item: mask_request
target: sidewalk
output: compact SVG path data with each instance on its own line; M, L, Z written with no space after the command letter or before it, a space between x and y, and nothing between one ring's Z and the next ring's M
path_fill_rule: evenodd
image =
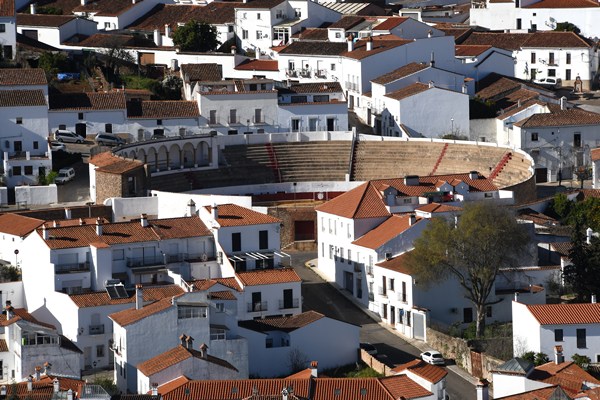
M433 349L427 345L427 343L422 341L406 337L402 335L396 330L391 327L387 324L382 322L379 315L371 311L358 301L345 290L341 290L339 286L327 281L318 268L318 259L314 259L306 262L304 267L308 268L320 277L323 281L327 282L336 289L344 296L354 304L362 311L377 323L381 327L399 337L422 352ZM478 379L472 376L466 371L455 364L450 365L446 365L446 368L470 383L476 386Z

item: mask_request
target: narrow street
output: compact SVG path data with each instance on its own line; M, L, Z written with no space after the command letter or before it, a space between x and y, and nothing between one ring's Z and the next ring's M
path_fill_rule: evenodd
M292 252L292 264L302 280L303 311L315 310L329 317L345 321L360 326L360 341L372 343L378 350L378 359L390 366L405 363L419 357L421 351L396 334L381 326L357 306L305 265L305 262L317 257L316 252ZM447 392L452 400L476 400L475 386L461 377L448 367Z

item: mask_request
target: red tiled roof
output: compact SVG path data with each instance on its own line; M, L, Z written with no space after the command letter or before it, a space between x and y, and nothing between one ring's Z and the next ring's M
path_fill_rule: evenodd
M122 174L139 168L143 168L144 165L142 161L138 160L128 159L115 155L110 152L102 152L90 158L89 163L97 166L96 171L115 174Z
M427 213L432 213L453 212L462 211L462 208L457 206L451 206L446 204L442 204L433 202L416 209L416 211L419 211Z
M491 32L474 32L461 44L466 45L486 45L509 50L519 50L523 48L588 48L592 46L585 40L576 34L572 32L538 31L533 33L513 33Z
M549 400L553 399L562 398L566 399L566 395L562 389L558 386L552 386L540 389L536 389L529 391L513 395L497 398L495 400Z
M40 68L28 69L7 68L5 69L0 69L0 86L42 85L46 85L48 84L44 70Z
M413 74L429 67L429 65L422 63L418 63L412 62L401 67L393 71L380 76L372 80L373 83L382 84L386 84L402 78Z
M407 255L410 253L408 252L402 254L388 260L383 261L376 264L377 266L393 271L398 272L409 275L413 272L409 269L406 264Z
M592 8L600 6L597 1L589 0L543 0L522 8Z
M232 2L212 2L205 6L199 5L171 4L160 4L155 6L151 11L147 13L127 27L128 30L151 32L157 28L164 34L165 23L173 30L177 29L179 23L184 23L192 19L199 21L204 21L211 24L218 24L233 23L235 20L235 9L244 4Z
M151 376L192 357L201 360L236 371L238 370L228 362L219 358L207 354L204 359L200 351L193 349L189 349L181 345L180 345L159 355L145 361L137 365L137 369L147 377Z
M299 94L318 93L343 93L342 87L339 82L320 82L316 83L311 82L303 83L292 84L288 87L279 89L281 93L295 93Z
M395 367L391 370L397 373L401 373L408 370L426 380L432 383L436 383L445 378L448 373L445 369L438 366L432 365L425 362L419 359L415 359L415 360Z
M217 206L217 221L221 227L225 227L255 225L280 223L282 222L278 219L267 214L260 213L250 209L234 204L223 204ZM207 206L205 207L210 213L212 210L212 206Z
M95 225L82 225L52 228L47 228L48 238L45 242L49 248L54 249L84 247L97 242L104 243L108 245L129 243L133 243L181 238L187 238L201 236L210 236L211 232L198 217L183 217L176 218L148 220L148 227L142 227L140 221L131 221L107 224L103 224L102 235L98 237ZM43 237L41 228L36 231Z
M22 26L50 27L59 27L71 21L76 19L77 17L73 15L59 15L37 14L17 14L17 25Z
M42 220L28 217L17 214L11 213L7 213L0 216L0 232L16 236L23 237L35 230L37 228L41 226L45 222Z
M280 283L301 282L301 279L293 268L277 268L273 269L269 269L245 271L236 273L238 277L244 286L252 286L276 284Z
M117 16L134 7L141 3L144 0L139 0L134 3L130 0L94 0L90 1L88 0L85 5L81 5L77 6L71 10L74 14L76 12L93 13L99 16ZM65 13L66 9L62 11Z
M538 31L529 35L527 41L521 46L525 48L552 48L556 47L563 48L591 48L593 45L580 36L573 32L563 31Z
M373 31L388 31L398 26L404 22L409 19L406 17L391 17L389 18L377 25L372 28Z
M243 62L235 67L235 70L264 71L279 71L278 64L278 60L264 60L248 59Z
M582 324L600 324L600 303L576 303L572 304L551 304L529 305L526 306L534 318L542 325L559 325Z
M253 331L264 332L279 330L289 332L302 328L325 317L324 315L314 311L308 311L302 313L287 317L266 318L262 319L241 321L237 322L239 326Z
M13 17L15 14L15 1L13 0L0 0L0 17Z
M13 315L11 319L7 320L6 313L0 313L0 326L8 326L14 323L22 320L30 323L42 326L53 329L56 329L54 325L42 322L36 319L34 316L27 312L27 310L23 308L12 308Z
M113 91L111 92L96 92L74 93L50 95L49 100L50 106L50 110L126 110L125 94L121 91Z
M217 278L202 280L197 280L192 282L192 285L198 290L207 290L217 284L220 284L224 286L235 290L241 293L242 289L235 277L230 277L228 278Z
M379 35L355 42L353 51L348 52L347 50L340 55L350 58L361 60L376 54L384 52L409 43L413 43L413 40L408 40L402 39L394 35ZM367 41L372 39L372 50L368 51L366 49Z
M411 216L409 215L393 215L375 228L366 233L366 234L355 240L352 244L371 249L377 249L407 230L411 227L411 222L410 224ZM421 221L421 218L417 218L415 225Z
M149 48L156 49L157 47L155 43L151 40L142 35L132 35L105 33L97 33L72 44L83 47L98 48L111 48L115 47L132 48Z
M173 307L172 298L165 298L145 306L137 310L135 307L120 311L109 315L110 318L122 327L135 323L147 317L161 312L167 310L171 307Z
M109 305L135 303L136 300L134 292L131 293L130 297L121 299L111 299L106 291L102 291L100 292L96 292L70 295L70 299L79 308L95 307ZM155 287L147 287L142 289L143 302L152 302L167 298L171 298L174 296L178 296L184 293L184 291L179 285L167 285L169 286Z
M535 114L516 123L513 125L523 128L550 127L571 126L600 125L600 114L585 110L572 108L563 110L556 109L549 105L551 112L547 113L541 113Z
M159 387L159 392L162 396L163 400L176 400L195 399L218 400L250 399L257 392L262 396L272 395L281 398L282 388L293 388L294 394L301 397L308 398L309 394L310 381L297 379L293 380L287 379L256 379L234 380L202 380L183 382L183 378L179 378L177 382L173 382L173 384L167 384Z
M330 25L328 28L337 29L345 29L343 30L349 29L355 26L364 21L365 21L365 17L359 16L345 15L337 21Z
M154 101L133 101L127 102L127 118L153 119L186 118L196 118L200 116L198 105L197 101L173 100L158 100Z
M222 67L220 64L212 63L203 63L199 64L181 64L181 71L183 76L186 81L219 81L223 79L222 72Z
M209 299L218 300L237 300L237 299L233 292L229 291L216 291L208 293L208 297Z
M379 379L381 384L390 392L395 399L403 398L407 399L416 399L433 395L433 393L429 391L405 375L397 375Z
M458 57L475 57L480 55L491 48L493 47L489 45L456 45L455 48L455 55Z
M305 40L328 41L328 28L308 28L293 35L292 34L292 38L301 40Z
M385 97L387 97L396 100L401 100L415 95L426 91L432 88L427 84L417 82L417 83L412 84L403 88L386 94Z
M44 93L40 88L35 90L0 90L0 107L20 107L43 106L47 105Z
M573 362L569 361L558 364L554 362L550 362L536 367L533 372L529 375L529 379L534 380L552 385L558 385L572 395L579 393L585 384L600 385L600 381L591 375Z

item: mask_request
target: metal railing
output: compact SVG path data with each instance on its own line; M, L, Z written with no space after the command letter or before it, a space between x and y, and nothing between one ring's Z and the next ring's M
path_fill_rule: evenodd
M265 301L261 301L263 302L247 303L247 312L254 312L267 311L268 307L268 303Z
M95 335L104 334L105 331L104 324L99 324L101 325L89 325L89 334L91 335Z
M288 309L299 308L299 298L295 298L291 301L279 300L279 309Z
M66 273L85 272L90 270L90 266L89 262L84 262L82 263L76 263L56 264L55 267L55 273L60 274Z

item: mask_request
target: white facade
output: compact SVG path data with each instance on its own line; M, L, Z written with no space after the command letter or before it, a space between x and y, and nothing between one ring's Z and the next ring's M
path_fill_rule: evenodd
M69 110L51 109L48 113L48 120L51 133L58 129L66 129L75 132L80 132L84 134L93 136L100 132L119 133L132 132L133 128L128 122L126 108L121 109L109 110Z
M90 36L98 32L97 25L94 21L83 18L72 18L72 19L58 26L48 26L40 24L27 24L19 23L16 30L20 34L26 34L28 37L35 38L39 41L55 48L62 48L65 41L76 35ZM42 19L46 16L39 16ZM70 72L68 71L60 71L63 72Z
M10 16L0 16L0 46L2 46L1 53L3 58L12 59L16 56L16 36L17 28L15 15ZM14 13L14 8L12 10Z

